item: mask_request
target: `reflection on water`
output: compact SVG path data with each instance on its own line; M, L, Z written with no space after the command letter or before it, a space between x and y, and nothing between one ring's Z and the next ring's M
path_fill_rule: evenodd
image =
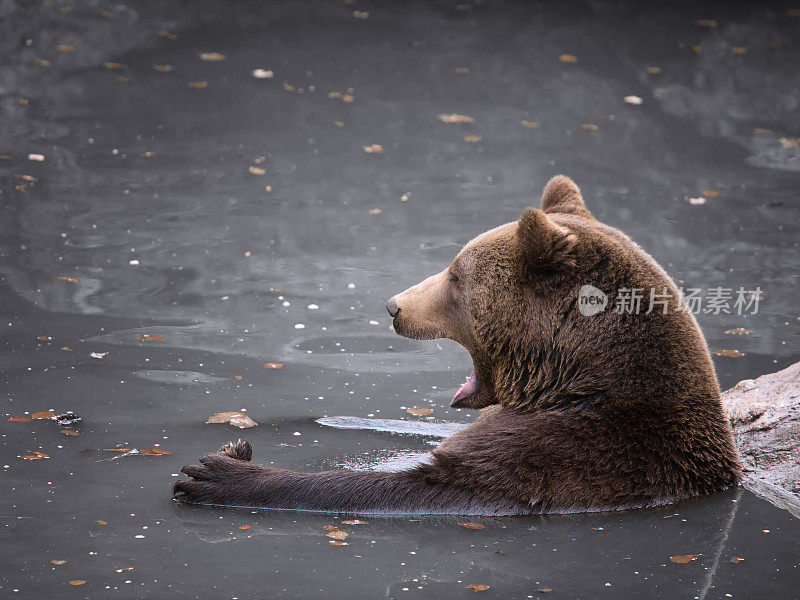
M739 349L744 358L714 357L723 387L800 359L797 306L799 271L797 131L796 24L782 8L654 7L633 3L593 4L581 12L545 3L472 3L469 10L422 2L350 6L339 3L108 3L31 4L11 0L0 5L0 129L0 360L8 418L50 409L82 415L77 435L65 435L52 421L6 422L2 425L5 542L0 589L29 597L253 597L441 598L466 593L465 585L491 585L485 597L654 598L796 597L798 538L795 518L743 489L655 511L527 519L486 519L484 530L466 530L454 519L370 519L369 525L348 526L347 546L331 546L323 528L340 522L331 516L173 507L169 491L180 466L238 436L251 440L259 463L307 471L350 466L390 468L422 459L434 440L477 416L448 406L471 364L465 351L449 341L418 342L395 337L383 308L385 299L444 267L467 239L518 217L550 176L563 171L576 179L596 216L632 235L687 287L763 289L759 315L698 315L712 349ZM246 431L205 422L212 413L244 410L260 425ZM103 451L121 447L166 450L170 456L120 455ZM443 112L470 115L472 124L444 124L435 117ZM412 405L433 408L430 420L409 415ZM33 462L16 458L29 450L50 456ZM671 563L670 555L698 554L689 564ZM274 70L272 80L251 77L255 68ZM226 59L208 63L198 55L214 51ZM694 21L712 16L719 27L698 27ZM564 51L579 57L573 65L557 61ZM644 98L640 107L622 101L630 93ZM753 332L739 337L724 333L740 326ZM705 195L701 206L683 200ZM380 143L382 154L362 151Z

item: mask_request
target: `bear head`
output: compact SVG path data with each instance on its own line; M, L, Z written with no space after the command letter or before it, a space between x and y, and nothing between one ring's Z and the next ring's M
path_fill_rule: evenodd
M521 411L559 409L601 403L621 408L629 418L656 419L688 413L674 410L677 404L714 402L720 393L705 342L691 313L684 309L679 290L658 264L625 234L596 220L587 209L577 186L567 177L557 176L545 186L540 209L528 208L520 219L483 233L466 244L447 268L388 300L387 307L397 334L416 339L449 338L467 348L475 370L451 401L455 408L482 408L496 403ZM587 311L585 290L591 290ZM630 414L647 405L637 416Z

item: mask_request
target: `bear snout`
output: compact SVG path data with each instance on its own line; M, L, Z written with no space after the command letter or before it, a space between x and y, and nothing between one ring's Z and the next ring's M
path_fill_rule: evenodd
M397 304L396 297L395 295L387 300L386 305L386 309L389 314L394 319L400 311L400 309Z

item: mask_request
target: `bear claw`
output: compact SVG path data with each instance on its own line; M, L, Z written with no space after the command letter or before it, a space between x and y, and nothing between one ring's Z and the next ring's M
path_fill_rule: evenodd
M249 442L243 441L240 439L236 442L229 442L220 448L219 453L234 459L245 461L250 461L252 457L252 447Z

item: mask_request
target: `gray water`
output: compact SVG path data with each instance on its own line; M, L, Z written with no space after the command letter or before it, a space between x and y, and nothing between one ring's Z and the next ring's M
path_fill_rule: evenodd
M450 341L416 342L393 335L383 307L386 298L445 266L468 239L535 206L546 179L562 171L576 179L596 217L629 233L687 287L762 289L758 314L699 314L711 350L740 350L744 357L713 356L722 387L798 361L800 90L796 60L800 21L781 3L745 9L678 4L662 11L627 2L552 4L485 2L355 2L30 3L13 0L0 4L0 156L0 238L0 360L3 406L0 596L26 598L450 598L479 593L484 598L800 598L798 519L743 488L656 510L533 518L477 519L486 529L466 530L457 518L367 518L368 524L345 525L334 515L176 506L169 491L181 466L239 436L253 442L256 462L304 471L338 468L398 468L422 459L445 427L423 423L468 423L476 413L449 409L449 400L472 366L465 351ZM204 423L215 412L243 410L260 425L248 430ZM63 428L51 420L5 421L47 410L80 414L81 424ZM405 435L372 419L412 420L419 435ZM333 546L324 534L329 524L348 531L347 545ZM470 115L474 123L444 124L437 114ZM168 456L106 451L115 448L168 451ZM406 413L413 406L433 409L429 418ZM37 450L50 458L28 461L17 457ZM273 79L252 77L253 69L273 70ZM677 565L669 557L690 554L698 559ZM200 60L210 51L225 55L222 61ZM715 19L717 27L696 25L697 19ZM383 153L362 150L380 143Z

